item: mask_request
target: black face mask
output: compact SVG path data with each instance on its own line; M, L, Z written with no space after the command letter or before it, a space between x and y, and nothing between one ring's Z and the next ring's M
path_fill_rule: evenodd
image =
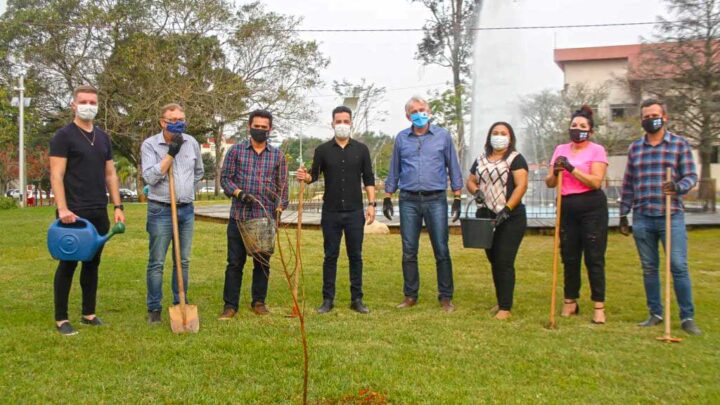
M641 124L644 130L648 133L656 133L663 127L664 123L662 118L659 117L655 118L649 118L642 120Z
M257 142L261 143L266 141L268 137L268 130L252 128L250 128L250 134L253 140Z
M569 129L569 135L572 142L576 143L580 143L589 139L589 131L582 130L575 128L572 129Z

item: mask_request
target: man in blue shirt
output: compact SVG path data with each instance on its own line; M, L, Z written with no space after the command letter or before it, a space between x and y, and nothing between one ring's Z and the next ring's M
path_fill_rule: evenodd
M452 138L448 131L429 123L431 112L427 101L419 97L412 97L405 106L406 116L412 123L411 127L400 132L396 137L388 175L385 184L385 196L383 204L383 213L389 220L393 217L392 194L399 189L400 221L403 254L402 259L405 298L398 308L408 308L416 305L419 289L419 275L417 257L420 233L424 219L430 237L436 261L438 295L442 308L447 312L451 312L455 309L452 303L453 287L452 266L448 245L447 185L449 176L454 196L452 207L453 222L459 218L460 210L460 194L462 187L462 177L457 155Z
M192 239L194 231L194 210L195 186L204 175L204 170L199 143L190 135L184 132L187 126L183 106L173 103L161 107L159 123L162 128L161 132L145 139L141 146L142 177L149 186L147 208L147 220L146 229L149 235L149 252L147 270L147 296L148 324L161 324L161 315L163 292L163 274L166 255L173 238L173 232L170 191L169 186L169 173L171 166L174 180L181 265L185 293L187 293L190 256L192 248ZM172 280L173 306L179 303L179 292L175 259L173 254ZM176 247L173 242L173 252Z

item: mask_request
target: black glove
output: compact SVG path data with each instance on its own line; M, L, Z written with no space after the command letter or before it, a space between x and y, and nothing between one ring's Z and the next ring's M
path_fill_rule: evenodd
M456 222L459 219L461 211L461 198L459 197L455 197L452 204L451 212L452 222Z
M474 196L474 199L477 204L484 204L485 200L485 196L483 192L479 189L478 189L473 196Z
M574 167L568 160L565 156L561 156L557 157L554 165L554 169L555 175L558 175L563 169L568 171L568 173L572 173L574 169Z
M247 204L251 203L255 200L254 196L241 190L238 194L236 198L241 202Z
M383 200L383 213L385 217L389 220L392 220L393 213L394 211L392 201L390 197L385 197Z
M495 225L496 229L498 227L510 217L510 215L511 209L507 206L505 206L497 215L495 219Z
M677 183L673 181L667 181L662 183L662 191L667 194L668 193L676 193L678 192Z
M183 138L182 134L176 133L175 132L172 137L169 144L168 155L172 157L173 159L178 154L182 146L182 145L185 141Z
M622 235L627 236L629 236L630 232L629 222L628 221L627 216L622 216L620 217L619 226L619 231Z

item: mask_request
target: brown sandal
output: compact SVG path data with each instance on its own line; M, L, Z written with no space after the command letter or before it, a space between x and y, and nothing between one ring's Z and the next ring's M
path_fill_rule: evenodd
M593 311L602 311L603 319L602 321L596 320L595 316L592 317L594 318L590 321L594 324L605 324L605 315L604 310L604 308L605 310L604 303L599 307L595 305L593 309L595 310Z
M564 302L564 306L562 311L561 314L562 317L569 317L573 315L578 315L580 312L579 305L575 299L565 299ZM575 304L575 310L571 311L566 310L567 306L571 304Z

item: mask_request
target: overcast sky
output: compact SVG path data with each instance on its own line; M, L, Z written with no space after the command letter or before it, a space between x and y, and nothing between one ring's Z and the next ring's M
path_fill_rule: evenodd
M359 82L362 77L388 89L386 101L381 107L389 112L386 122L377 123L374 129L393 135L407 125L403 110L404 102L414 94L427 95L429 90L446 88L451 78L449 70L434 66L424 66L414 58L418 43L422 37L422 32L349 33L300 33L303 38L317 40L324 55L330 58L331 63L322 76L328 87L314 91L312 98L322 109L317 123L303 132L322 137L330 137L332 133L328 125L332 108L342 102L329 87L333 80L347 79L352 82ZM555 0L485 0L485 8L493 10L493 18L482 18L483 26L524 25L550 25L591 24L646 21L652 21L664 11L660 0L607 0L599 1ZM425 8L408 0L366 0L360 1L340 0L266 0L267 7L274 11L304 17L303 24L297 28L311 29L374 28L421 28L429 13ZM531 50L517 50L521 52L532 52L527 66L528 74L545 87L561 86L561 71L553 64L553 48L611 45L637 43L640 36L650 34L649 27L636 27L627 28L567 29L552 30L543 34L552 36L552 41L541 42ZM501 43L506 33L494 30L491 35ZM532 10L518 16L518 8ZM500 57L497 68L503 69ZM526 35L539 35L535 31ZM490 59L499 55L488 55Z

